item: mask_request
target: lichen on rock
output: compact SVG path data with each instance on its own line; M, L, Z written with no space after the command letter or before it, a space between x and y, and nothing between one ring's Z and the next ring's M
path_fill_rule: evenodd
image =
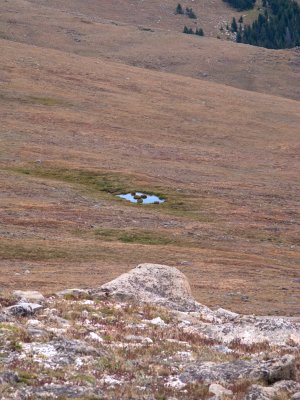
M298 400L300 389L299 375L300 353L300 325L298 319L271 317L244 316L221 308L214 310L196 302L193 297L186 277L177 268L153 264L143 264L99 288L83 289L68 289L48 298L36 292L23 292L15 294L16 304L0 309L0 338L1 354L0 377L0 397L6 400L57 399L136 399L154 400L161 399L194 400L198 399L269 400L278 398ZM23 302L35 299L36 303Z

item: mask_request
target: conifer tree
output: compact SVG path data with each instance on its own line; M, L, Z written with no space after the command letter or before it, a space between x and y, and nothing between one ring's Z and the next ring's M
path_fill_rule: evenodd
M186 14L189 18L193 19L197 19L197 17L192 8L186 7Z
M197 28L195 34L199 36L204 36L204 32L202 28L199 28L198 30Z
M231 25L231 31L233 32L237 32L238 27L237 24L235 17L233 17Z
M184 14L184 11L180 3L179 2L176 8L176 12L174 13L179 14Z
M265 47L273 49L290 48L300 46L300 5L294 0L265 0L262 5L268 6L264 10L252 24L245 27L241 34L241 41L248 44ZM240 39L240 35L236 40Z

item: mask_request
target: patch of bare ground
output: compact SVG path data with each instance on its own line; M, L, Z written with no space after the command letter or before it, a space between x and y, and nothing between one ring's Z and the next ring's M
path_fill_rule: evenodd
M176 265L189 277L197 301L212 306L220 306L246 313L299 315L299 241L299 213L297 201L299 194L298 156L299 152L299 103L293 100L241 90L214 83L120 64L2 40L0 66L1 156L1 240L0 245L2 289L39 288L48 293L58 289L73 286L92 286L101 284L142 261ZM165 195L167 202L158 206L136 206L116 198L115 194L124 190L139 190Z

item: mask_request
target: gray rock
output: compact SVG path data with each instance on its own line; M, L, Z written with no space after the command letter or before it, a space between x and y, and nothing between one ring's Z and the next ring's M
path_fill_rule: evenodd
M225 319L223 320L233 321L240 316L238 315L240 314L235 313L225 309L221 308L220 308L215 311L215 315L220 318Z
M289 396L293 395L296 391L300 389L300 383L293 381L288 381L282 380L284 381L277 382L272 386L266 387L258 385L252 385L249 389L245 397L245 400L273 400L281 395L289 395ZM290 398L294 399L294 396Z
M6 308L5 310L10 314L18 316L27 316L32 315L39 310L43 308L42 305L34 303L27 303L23 302L25 303L19 303Z
M263 387L259 385L252 385L248 391L248 392L244 398L244 400L273 400L275 395L275 392L272 387Z
M36 361L50 365L55 368L58 366L71 365L75 363L77 359L81 359L90 360L96 357L106 354L104 351L101 351L79 340L70 340L63 338L60 338L44 343L33 342L29 343L24 343L22 346L25 353L32 356Z
M291 400L300 400L300 391L296 393L291 397Z
M156 264L140 264L139 266L97 289L90 291L91 295L100 298L111 297L123 301L128 301L132 300L164 306L173 310L184 312L198 312L198 324L193 322L191 327L185 329L187 333L197 331L206 338L212 339L227 345L237 341L249 345L266 342L272 344L283 346L292 344L296 347L300 347L300 325L299 320L282 317L265 317L245 316L220 308L214 311L198 303L193 299L188 281L184 275L175 268Z
M42 304L45 302L45 298L40 292L36 291L24 291L18 290L13 292L13 297L15 297L19 302L26 303L37 303Z
M292 342L295 347L300 346L296 343L300 342L300 326L299 321L291 318L277 317L263 317L245 316L241 315L231 320L218 317L216 313L210 310L210 312L203 312L205 324L200 324L196 327L191 328L194 330L197 329L202 334L208 338L228 344L232 342L239 341L244 344L251 345L257 343L261 343L265 342L281 346L289 345Z
M59 327L64 328L66 329L70 327L70 322L68 320L55 315L51 315L49 318L50 321L56 323Z
M86 344L86 343L79 340L69 340L62 338L57 339L57 340L50 342L59 354L64 354L69 356L86 355L90 355L95 356L100 354L100 352L92 346Z
M147 337L140 336L134 335L126 335L124 338L125 341L129 342L133 342L145 344L152 344L153 342L151 338Z
M4 313L0 313L0 324L2 322L6 322L8 320L8 316Z
M104 285L99 289L92 291L92 295L102 297L113 297L120 300L135 300L155 304L162 305L166 307L182 311L197 311L203 307L195 301L192 296L190 286L186 277L180 271L173 267L155 264L140 264L140 265L110 282Z
M20 380L18 374L14 372L6 371L0 373L0 385L3 384L14 384L19 382Z
M288 355L285 356L266 361L260 361L255 359L250 361L239 360L232 362L217 364L212 362L196 363L190 365L186 369L180 376L180 380L185 383L190 382L203 382L209 384L209 383L218 382L222 383L233 382L242 379L250 379L254 381L263 381L269 384L284 379L294 379L296 372L295 357Z
M300 391L300 383L293 380L283 380L278 382L277 382L272 386L278 391L282 391L289 394L292 393L294 393Z
M48 337L49 335L49 333L44 329L40 329L33 327L28 327L27 331L28 335L34 338L44 338L44 339Z
M226 346L222 345L216 345L212 347L214 348L214 349L219 352L225 354L229 354L233 352L234 351Z
M17 392L18 397L16 398L21 398L25 400L34 399L63 399L87 398L98 399L103 399L103 392L98 388L90 388L72 385L46 384L41 387L35 388L24 388Z

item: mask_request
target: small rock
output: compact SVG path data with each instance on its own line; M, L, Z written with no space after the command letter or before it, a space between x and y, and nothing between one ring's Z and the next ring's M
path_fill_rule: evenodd
M42 304L45 302L45 298L40 292L36 291L25 291L17 290L13 292L13 297L15 297L19 302L23 302L34 303Z
M222 308L218 308L215 313L217 317L224 318L225 320L232 321L239 317L239 314L230 311Z
M6 322L8 320L8 316L4 313L0 313L0 324L2 322Z
M179 377L170 377L166 383L165 386L169 388L180 390L184 388L186 385L186 383L182 382Z
M195 357L193 357L193 353L190 351L179 351L175 354L175 358L176 357L182 360L191 360Z
M121 380L113 378L115 377L109 376L104 376L101 380L101 382L106 384L110 386L113 386L120 385L124 382Z
M29 319L28 321L27 319L26 325L29 327L37 327L42 328L44 326L42 322L36 319Z
M151 320L147 321L148 322L153 325L162 326L160 327L164 326L168 326L167 325L160 317L156 317L158 318L155 318Z
M93 340L98 342L102 342L104 341L98 334L94 332L90 332L89 335L89 337Z
M233 352L233 350L228 347L224 345L217 345L213 346L214 349L219 352L224 354L228 354Z
M129 342L134 342L148 344L152 344L153 342L152 338L140 336L134 335L126 335L124 339Z
M25 303L19 303L15 305L6 308L6 310L7 312L13 315L20 316L27 316L32 315L37 311L43 308L42 305L34 303L27 303L23 302Z
M300 391L296 393L291 397L291 400L300 400Z
M49 334L46 330L42 329L32 328L34 327L29 327L27 330L28 334L33 337L43 338L47 338L49 335Z
M300 333L299 335L293 334L290 335L290 340L295 346L299 346L300 344Z
M11 384L18 383L20 380L18 374L13 372L7 371L5 372L1 372L0 375L0 385L3 384Z
M232 391L227 389L223 386L219 384L215 383L214 383L209 386L209 392L221 398L224 396L225 397L231 397L233 396L233 392Z
M80 304L87 305L93 305L96 303L92 300L87 300L89 299L85 300L84 300L80 302Z
M68 329L70 326L70 322L67 320L58 316L54 315L53 315L48 319L52 322L55 322L58 326L64 329Z

